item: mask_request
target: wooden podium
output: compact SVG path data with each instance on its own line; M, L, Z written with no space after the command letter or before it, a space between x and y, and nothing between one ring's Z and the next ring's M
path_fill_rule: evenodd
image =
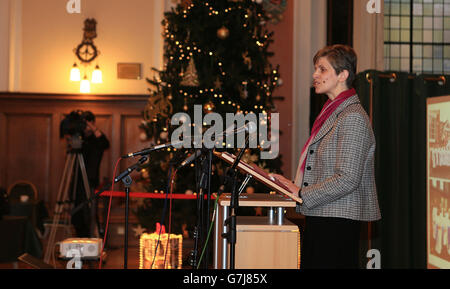
M236 269L300 269L300 234L298 226L284 218L284 207L296 207L296 202L289 198L278 194L241 194L239 200L239 207L268 207L268 216L246 217L248 216L238 216L236 229L235 266ZM228 269L229 259L229 245L226 239L222 238L222 233L227 232L227 226L224 226L224 221L229 217L230 194L223 194L219 199L219 204L216 214L214 246L214 269Z

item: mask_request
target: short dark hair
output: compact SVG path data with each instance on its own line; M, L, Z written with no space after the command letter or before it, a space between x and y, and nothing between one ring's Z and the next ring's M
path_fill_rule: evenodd
M314 65L321 57L326 57L336 72L336 75L340 73L344 70L348 71L349 75L346 82L348 88L352 87L356 76L357 60L357 56L353 48L347 45L337 44L338 45L327 46L323 48L317 52L313 59Z
M90 111L84 111L82 114L82 116L86 121L95 122L95 115Z

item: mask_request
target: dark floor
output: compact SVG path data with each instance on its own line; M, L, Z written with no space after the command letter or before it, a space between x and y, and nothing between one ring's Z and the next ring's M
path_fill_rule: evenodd
M122 248L110 249L106 250L106 260L103 261L102 269L124 269L124 251L123 246ZM139 269L139 247L129 247L128 252L128 269ZM19 260L16 264L12 263L0 263L0 269L32 269L30 266L20 261ZM82 263L83 269L99 269L99 261L84 261ZM49 263L53 266L58 269L67 269L67 261L60 260L56 260Z
M124 269L124 250L123 245L122 247L108 248L105 249L106 257L103 262L102 269ZM139 269L140 255L140 250L138 246L131 246L128 248L127 261L127 269ZM30 265L26 264L21 261L16 262L18 263L0 263L0 269L33 269ZM191 268L186 265L189 253L191 249L193 241L191 240L183 240L184 243L183 248L183 261L185 268ZM66 267L69 265L67 261L56 259L50 262L52 266L58 269L70 269ZM99 269L99 261L82 261L82 269Z

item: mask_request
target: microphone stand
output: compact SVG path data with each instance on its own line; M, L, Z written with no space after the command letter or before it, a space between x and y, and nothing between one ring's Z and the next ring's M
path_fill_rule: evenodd
M208 232L208 228L210 227L211 207L210 205L211 201L211 183L212 169L212 165L213 149L209 149L207 155L207 160L206 158L208 175L207 188L207 209L205 233L205 240L206 240ZM210 252L208 243L205 244L206 248L205 264L204 268L208 270L208 265Z
M197 263L198 251L199 244L203 242L203 246L205 246L206 255L204 263L203 263L206 270L208 267L208 257L209 259L208 245L206 242L206 238L207 230L204 228L208 228L210 224L209 215L210 217L210 212L211 184L212 160L212 153L213 149L208 149L206 155L202 161L202 165L200 177L198 178L198 182L197 187L199 192L197 196L197 225L194 231L194 248L191 252L191 260L190 264L195 270L199 264ZM205 204L204 206L205 198L204 198L206 190L207 201L206 199L207 204L206 209L207 213L205 215Z
M139 168L139 166L147 160L147 156L142 156L138 161L138 162L127 168L127 169L114 179L114 183L116 183L122 180L123 183L125 187L126 200L125 209L125 229L124 252L124 269L127 269L128 257L128 227L129 223L128 219L129 215L129 201L130 189L132 182L132 178L130 177L130 173L135 170Z
M197 195L197 223L194 229L194 235L193 233L194 241L194 247L191 253L191 257L190 264L193 270L197 268L198 249L201 237L203 236L203 199L203 189L205 185L206 177L206 173L203 168L200 171L200 175L197 179L197 191L199 192ZM198 167L199 162L197 162L196 170L196 174L199 172ZM204 159L202 162L204 163Z
M89 199L83 202L76 207L71 211L71 215L73 216L75 214L86 205L90 203L104 192L110 188L111 187L111 183L109 181L103 188L96 193Z
M230 175L225 178L225 186L228 182L231 177L232 179L232 190L230 204L230 217L225 220L225 224L228 228L227 233L223 233L222 237L227 239L227 240L230 245L230 269L235 269L235 256L236 234L236 213L239 206L239 195L236 190L237 186L237 180L238 174L237 167L248 145L249 140L249 136L247 134L244 147L240 151L233 164L226 173Z

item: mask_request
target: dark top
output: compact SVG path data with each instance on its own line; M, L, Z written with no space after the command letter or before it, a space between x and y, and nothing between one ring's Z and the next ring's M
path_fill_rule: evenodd
M87 176L91 187L96 188L99 184L99 170L104 150L108 149L110 145L108 140L103 133L98 139L94 134L84 138L84 142L82 148L83 157L85 162Z

